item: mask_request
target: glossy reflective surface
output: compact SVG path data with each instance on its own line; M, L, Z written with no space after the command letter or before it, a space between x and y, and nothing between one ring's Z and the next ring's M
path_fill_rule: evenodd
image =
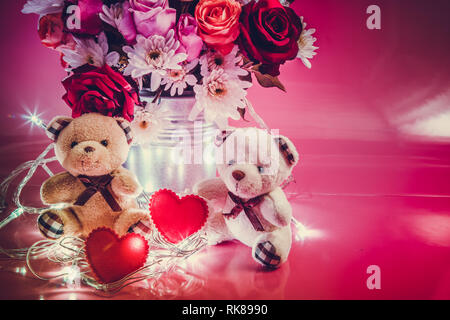
M299 60L283 65L280 80L287 86L287 94L275 89L262 89L255 84L249 91L249 99L267 124L293 140L301 154L301 163L294 171L296 182L287 189L296 216L308 229L304 242L294 242L288 263L275 272L266 272L252 262L249 248L235 242L208 248L181 266L194 280L188 289L180 285L186 282L186 276L169 274L156 284L149 282L126 288L113 298L132 299L186 298L217 299L332 299L450 299L450 77L448 0L375 1L381 8L382 30L366 29L368 3L360 0L323 0L318 1L296 1L293 7L316 31L318 54L312 61L312 70L305 69ZM19 11L25 1L2 1L0 17L15 26L2 34L3 57L1 95L4 111L0 116L0 177L4 179L19 163L36 158L48 142L39 128L30 129L20 116L27 109L45 111L43 118L48 121L54 115L71 113L62 101L63 87L58 83L66 75L58 65L58 55L41 46L35 33L36 17L21 15ZM24 267L24 262L0 261L0 298L61 299L96 299L104 296L89 289L69 290L58 283L48 283L35 279ZM40 239L35 224L36 217L24 215L0 232L0 245L9 248L22 248ZM30 184L23 195L26 203L39 206L39 187L46 174L42 171ZM380 267L381 290L368 290L368 266ZM151 294L155 287L160 289L160 295Z
M410 144L397 150L403 155L377 155L375 145L365 155L304 153L302 166L295 171L295 182L286 190L293 206L295 217L304 224L303 241L294 242L288 263L277 271L269 272L258 267L250 258L250 249L238 243L228 243L206 249L179 266L188 275L168 274L156 283L149 281L126 288L111 298L136 299L185 298L190 299L365 299L397 298L450 299L450 191L447 183L450 179L450 161L448 145ZM71 291L59 281L49 283L35 279L25 267L24 262L0 261L0 298L63 299L89 299L104 298L101 294L85 287ZM0 232L0 243L7 248L26 246L41 238L35 225L36 217L23 215ZM1 148L17 161L28 159L36 155L40 147L32 143L25 143L19 156L12 144ZM381 273L381 290L367 289L368 268L372 265L379 266ZM43 171L23 194L28 203L38 205L39 180L45 177ZM2 164L2 175L6 174L9 161L3 159ZM296 140L295 144L307 147L309 142ZM160 294L148 289L159 286ZM191 282L188 287L181 285L187 281L187 276Z

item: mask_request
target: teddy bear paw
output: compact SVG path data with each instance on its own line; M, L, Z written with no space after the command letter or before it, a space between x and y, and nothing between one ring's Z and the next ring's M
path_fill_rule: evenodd
M37 221L38 227L40 231L46 238L53 239L57 239L63 235L64 231L64 225L62 219L55 213L51 211L45 211L38 217Z
M268 268L273 269L278 268L281 262L281 257L277 253L275 246L269 241L265 241L257 244L254 250L253 255L256 261Z

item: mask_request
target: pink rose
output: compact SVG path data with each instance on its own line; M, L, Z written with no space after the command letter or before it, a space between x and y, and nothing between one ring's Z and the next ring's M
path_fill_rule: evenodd
M76 45L71 34L64 31L64 27L61 13L56 13L52 14L48 14L43 16L39 19L38 34L40 38L42 44L47 47L55 50L61 52L61 49L74 49ZM60 60L61 64L65 69L67 65L63 59L63 54L61 53Z
M76 34L87 35L97 35L102 29L102 22L99 16L99 13L102 12L102 7L103 3L102 0L66 0L66 6L64 9L64 17L65 27L66 31Z
M155 34L165 36L169 30L175 28L176 18L176 9L168 8L168 0L130 0L130 10L133 14L135 24L137 32L145 37L148 37Z
M180 47L178 50L178 52L186 53L188 56L187 61L189 62L195 59L199 56L203 46L203 41L197 33L198 27L195 18L188 14L182 14L179 19L177 26L177 30L176 35L177 39L180 43Z
M195 15L199 28L199 34L200 36L208 46L220 52L224 55L229 54L234 46L234 42L239 35L239 17L241 13L241 6L239 2L235 0L200 0L195 9Z
M49 48L55 49L72 41L73 43L72 36L68 33L64 32L64 27L62 18L60 13L55 13L43 16L39 19L38 32L41 42L45 46Z
M117 27L119 31L123 36L129 45L130 44L134 44L135 42L137 32L132 13L130 9L130 4L128 1L124 1L122 5L122 18L120 21L119 25Z
M164 8L168 8L168 0L129 0L131 7L135 10L143 12L146 12L158 7Z

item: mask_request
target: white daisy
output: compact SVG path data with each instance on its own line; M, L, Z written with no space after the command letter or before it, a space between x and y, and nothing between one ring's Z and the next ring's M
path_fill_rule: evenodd
M311 59L318 53L314 52L318 48L313 45L317 39L311 35L315 33L316 29L312 28L307 30L306 28L307 24L303 20L302 16L301 19L303 25L303 29L299 38L298 43L299 50L297 56L298 59L299 57L307 68L311 68L311 62L307 59Z
M213 70L222 69L231 77L246 76L248 72L240 67L243 60L241 56L237 55L238 51L238 46L234 46L234 47L230 53L224 56L220 52L210 51L200 57L201 71L201 75L204 77L208 76Z
M110 8L106 5L102 5L102 12L99 13L99 18L100 16L101 20L117 29L119 24L123 17L123 10L122 5L121 3L112 4Z
M114 66L118 64L120 56L117 52L112 52L108 53L108 43L105 35L103 32L99 35L97 43L94 39L79 39L75 37L74 38L76 45L74 49L64 48L60 50L64 55L63 59L70 66L66 69L69 71L83 65L88 64L98 67L102 67L105 63L111 66Z
M187 86L194 86L197 82L197 78L193 74L189 74L190 71L196 67L198 63L198 59L196 59L185 65L183 65L181 69L177 70L169 70L162 80L160 85L165 85L164 90L170 90L170 95L174 96L175 94L182 95Z
M43 15L58 13L62 12L63 10L64 4L64 0L29 0L24 6L22 10L22 13L27 14L34 13L42 16Z
M151 74L151 90L155 91L160 87L163 77L166 76L169 70L179 70L183 67L179 64L187 59L187 54L183 53L175 53L179 46L179 42L174 37L174 32L173 29L168 32L166 38L159 35L152 35L148 39L139 34L136 38L137 42L134 47L126 46L122 50L128 54L129 64L123 73L126 75L130 75L134 78L139 80L145 75Z
M203 110L206 121L211 122L215 122L221 130L226 128L229 117L236 120L240 119L240 114L237 108L245 108L245 102L243 101L247 93L245 89L250 87L251 83L246 81L242 81L237 78L230 77L223 69L215 69L208 76L203 78L203 84L194 86L194 91L196 95L196 102L189 116L189 120L194 121Z
M161 130L165 128L171 122L165 118L165 114L154 104L149 104L151 105L147 105L147 109L142 107L138 107L135 109L134 118L131 124L132 131L134 136L134 143L142 145L156 140Z

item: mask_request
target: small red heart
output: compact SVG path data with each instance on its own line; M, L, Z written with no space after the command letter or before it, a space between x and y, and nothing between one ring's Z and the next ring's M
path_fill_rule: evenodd
M85 245L87 259L91 267L99 282L104 283L110 283L121 279L125 276L141 267L145 264L148 255L149 249L148 243L141 235L133 233L127 234L121 238L111 229L102 227L94 230L89 234Z
M175 244L185 239L191 235L197 232L203 227L207 220L208 214L208 207L205 200L196 195L187 195L180 199L172 190L162 189L153 194L149 203L151 217L155 226L163 237L168 241Z

